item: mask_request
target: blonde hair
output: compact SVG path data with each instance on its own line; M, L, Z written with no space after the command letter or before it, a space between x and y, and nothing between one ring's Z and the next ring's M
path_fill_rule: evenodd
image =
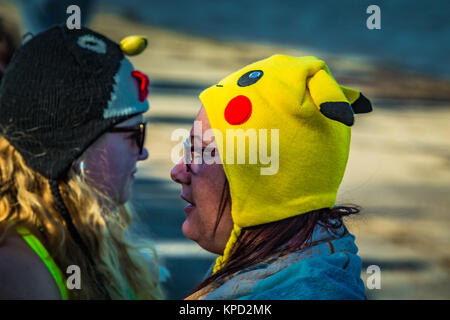
M139 299L162 299L163 295L158 282L158 265L156 253L151 245L145 245L146 249L152 253L153 258L151 262L146 261L139 248L130 244L126 237L126 231L131 222L132 216L124 206L114 205L112 201L89 182L85 175L77 172L73 168L68 171L67 178L59 184L61 195L76 227L91 254L111 299L129 299L133 296ZM24 226L38 234L39 228L43 234L42 241L63 273L70 264L80 266L82 286L80 290L68 290L70 299L105 299L97 285L95 273L82 251L72 238L54 200L49 183L43 176L27 167L21 155L11 146L7 140L0 136L0 245L11 230L18 226Z

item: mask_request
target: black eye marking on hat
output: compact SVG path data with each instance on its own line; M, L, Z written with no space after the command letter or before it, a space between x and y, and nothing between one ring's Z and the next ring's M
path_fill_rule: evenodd
M246 73L240 77L237 83L239 87L244 87L252 85L258 81L260 80L263 75L264 74L262 70L253 70Z
M77 44L81 47L82 47L101 54L105 54L106 52L106 45L104 41L92 35L87 34L89 35L84 35L78 38Z
M328 118L333 120L338 121L348 126L352 126L354 122L354 114L352 108L350 104L346 102L325 102L320 105L320 112Z
M356 114L363 113L367 113L372 111L372 106L370 101L361 93L360 94L359 98L355 101L354 101L352 105L351 104L354 113Z

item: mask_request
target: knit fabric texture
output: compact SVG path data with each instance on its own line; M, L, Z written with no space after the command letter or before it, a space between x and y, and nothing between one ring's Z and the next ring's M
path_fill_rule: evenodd
M118 44L105 37L87 28L69 30L64 26L56 26L31 38L18 49L4 75L0 88L0 132L21 155L28 166L48 179L58 180L64 177L73 162L101 135L109 128L135 115L148 110L148 101L139 101L139 84L132 76L133 66L124 56Z

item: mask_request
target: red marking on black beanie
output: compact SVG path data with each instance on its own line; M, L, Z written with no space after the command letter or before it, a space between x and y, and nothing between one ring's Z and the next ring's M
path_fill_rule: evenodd
M131 74L137 81L138 82L139 96L139 101L141 102L145 101L149 93L149 87L150 81L148 77L140 71L134 70Z

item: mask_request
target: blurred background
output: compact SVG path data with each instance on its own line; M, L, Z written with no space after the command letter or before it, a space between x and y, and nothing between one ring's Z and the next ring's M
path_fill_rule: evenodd
M65 10L71 4L79 4L83 23L117 41L130 34L140 34L148 37L149 47L144 53L131 59L136 67L151 76L148 140L150 159L140 165L132 201L139 218L135 228L153 240L163 263L170 274L165 283L168 299L184 298L203 277L215 257L184 237L181 231L185 203L179 197L181 188L170 180L171 150L178 143L171 140L171 133L178 128L190 129L200 105L197 94L230 73L250 63L277 53L299 56L314 55L325 60L340 83L360 90L372 101L374 112L357 116L353 127L350 158L337 203L353 203L363 207L360 217L347 219L347 226L356 237L363 263L362 279L367 280L367 266L375 264L381 268L381 289L366 290L369 299L450 299L450 67L448 60L450 52L450 2L405 0L387 1L352 1L236 0L220 1L92 0L77 1L55 0L0 0L0 31L8 33L11 37L0 36L0 72L9 59L8 53L18 44L21 36L27 32L35 33L55 23L64 23L70 15ZM374 3L381 9L381 30L368 30L366 22L370 15L365 10Z

